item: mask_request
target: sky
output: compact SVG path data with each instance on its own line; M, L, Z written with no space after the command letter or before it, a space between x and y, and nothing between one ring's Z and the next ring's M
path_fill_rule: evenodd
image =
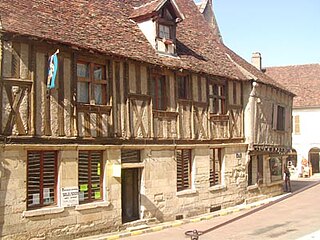
M320 0L213 0L214 10L217 21L225 44L243 58L250 62L252 53L255 52L260 52L262 56L262 67L281 66L320 63ZM201 0L193 0L196 2L201 2Z

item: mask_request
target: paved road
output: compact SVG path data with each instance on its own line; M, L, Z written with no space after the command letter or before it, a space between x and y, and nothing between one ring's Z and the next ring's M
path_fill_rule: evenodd
M198 229L203 231L218 225L224 225L199 237L199 240L242 240L255 239L260 240L271 239L280 240L301 239L320 239L314 235L319 236L320 224L320 183L318 185L290 197L277 203L258 211L254 210L255 212L249 215L250 211L242 211L234 214L216 218L210 220L197 223L188 224L178 227L163 230L163 231L125 238L129 240L180 240L191 239L183 235L186 230ZM309 184L310 180L295 182L293 190L295 191ZM314 232L308 238L306 236ZM240 217L244 215L248 215L242 218ZM229 224L228 221L234 221Z

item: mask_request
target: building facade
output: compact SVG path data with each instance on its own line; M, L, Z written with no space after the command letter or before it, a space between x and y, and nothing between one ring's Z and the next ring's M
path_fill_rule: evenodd
M320 140L318 134L319 129L318 125L318 121L320 117L320 103L318 95L320 76L320 64L307 64L305 65L301 65L277 67L272 67L266 68L266 73L278 81L292 91L298 95L294 100L293 105L293 128L292 143L293 151L290 159L296 168L297 172L300 176L308 176L320 172L320 163L319 159L320 147Z
M67 4L63 1L47 2L32 0L25 4L0 1L1 31L0 67L1 85L1 146L0 155L1 164L0 231L2 239L58 238L70 239L95 233L119 230L133 223L181 219L264 197L282 193L282 163L291 144L291 119L284 114L291 111L293 95L246 62L221 43L205 21L192 1L173 0L120 2L115 0L84 2L79 0L71 1ZM275 113L269 113L272 105Z

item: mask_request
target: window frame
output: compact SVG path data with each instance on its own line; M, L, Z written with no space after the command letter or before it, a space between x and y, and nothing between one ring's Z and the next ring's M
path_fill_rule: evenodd
M79 205L83 204L95 202L103 201L104 197L103 198L104 192L103 190L104 172L103 151L99 150L79 150L78 155L78 179L79 199ZM96 198L98 199L92 197L92 184L92 154L94 153L99 153L100 155L100 160L99 165L100 163L100 169L98 170L100 174L99 180L100 198ZM80 181L80 154L83 153L87 153L88 155L88 160L87 158L88 163L88 167L87 171L88 175L87 177L88 179L86 184L81 184ZM87 185L88 198L83 200L80 199L80 192L84 192L82 191L81 190L81 185Z
M210 114L217 115L226 115L227 111L226 104L226 84L222 82L211 80L209 80L208 85L208 94L209 106L209 110ZM218 90L218 92L216 95L215 90L217 86ZM209 88L212 88L212 94L210 91L211 89ZM213 102L213 106L211 105Z
M58 155L57 151L46 150L36 151L38 150L27 151L27 164L26 171L27 177L26 186L27 201L26 199L27 210L37 209L42 208L54 206L57 206L58 198ZM28 202L29 196L31 190L29 189L30 177L30 168L29 170L30 164L30 155L33 154L40 154L39 163L40 167L39 178L39 204L33 205L29 205ZM44 201L44 164L49 162L45 160L45 156L43 156L47 153L53 153L54 155L54 162L53 185L53 202L49 204L45 204Z
M285 131L285 124L286 116L285 112L286 110L284 106L278 105L277 108L277 130L281 131Z
M283 178L283 161L282 157L278 156L271 156L269 159L270 177L271 182L281 181Z
M212 156L210 153L210 165L209 172L210 170L209 179L210 187L220 185L222 184L222 167L223 159L222 148L211 148L210 151L212 151ZM219 168L219 169L217 172L215 161L218 160ZM216 181L216 172L218 175L218 181ZM217 159L216 158L217 156Z
M166 111L167 107L167 97L166 93L167 85L167 77L166 75L158 74L152 74L151 77L151 90L152 106L153 110L159 110ZM161 93L159 97L159 95L158 90L161 89ZM159 86L159 83L161 83L161 86ZM161 101L158 100L161 99Z
M177 88L177 95L178 99L189 100L190 100L192 95L191 92L191 80L190 75L177 74L176 76ZM182 85L181 83L182 81Z
M78 104L89 105L95 105L100 106L109 105L109 79L108 74L109 70L108 65L107 63L101 63L89 61L79 60L76 62L77 72L77 98L76 100ZM88 84L88 88L87 92L88 96L88 101L79 101L79 83L86 83ZM88 76L84 77L78 76L78 64L82 64L87 65L88 69ZM95 79L94 73L95 69L93 69L97 66L102 68L102 79L100 80ZM101 86L101 103L97 103L96 99L96 95L95 86Z
M177 187L177 192L190 189L192 188L192 175L193 171L192 167L193 163L192 154L192 150L190 149L177 149L176 151L177 171L177 183L176 181ZM185 166L187 166L187 176L185 176ZM180 164L181 168L179 173L179 164L178 166L179 161L181 161ZM180 152L181 159L179 159L179 155L178 152ZM187 156L187 159L184 159L184 156ZM181 184L179 185L178 183L180 180Z

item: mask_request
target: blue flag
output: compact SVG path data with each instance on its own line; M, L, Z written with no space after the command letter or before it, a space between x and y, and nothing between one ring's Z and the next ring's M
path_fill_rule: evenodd
M53 89L55 86L55 81L58 68L58 59L57 54L59 53L59 49L57 49L57 51L52 55L50 57L48 61L49 61L48 67L48 71L47 88L49 89Z

